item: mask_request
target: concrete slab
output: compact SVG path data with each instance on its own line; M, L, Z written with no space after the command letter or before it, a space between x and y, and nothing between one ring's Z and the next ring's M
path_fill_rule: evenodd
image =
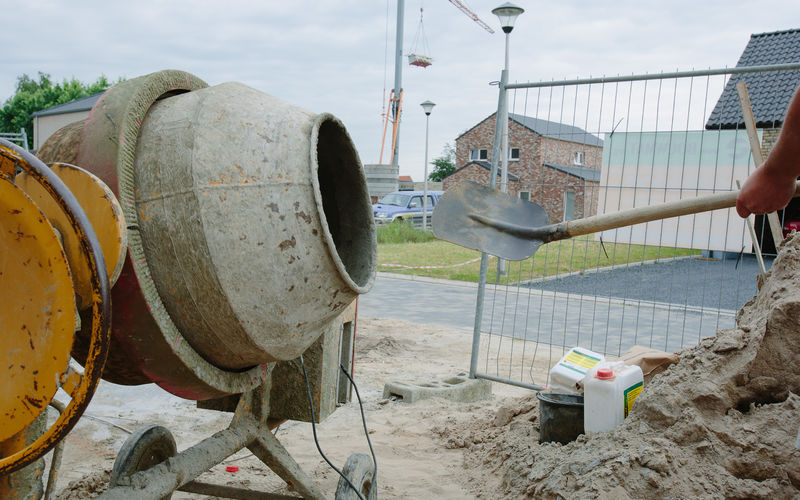
M474 402L490 398L492 393L490 381L483 379L471 379L465 371L439 380L419 382L405 382L401 381L385 383L383 397L396 399L408 403L413 403L419 400L436 397L458 402Z

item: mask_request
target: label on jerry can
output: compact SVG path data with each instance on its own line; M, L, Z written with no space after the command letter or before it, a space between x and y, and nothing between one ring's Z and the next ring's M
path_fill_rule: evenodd
M643 390L643 382L638 382L624 391L624 418L628 418L627 417L636 399Z

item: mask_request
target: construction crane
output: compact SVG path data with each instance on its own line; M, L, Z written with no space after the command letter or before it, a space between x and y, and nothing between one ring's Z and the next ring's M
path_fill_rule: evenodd
M402 68L400 60L402 56L402 40L404 9L404 0L398 0L397 17L395 71L395 87L390 92L390 112L385 111L382 115L384 119L384 128L379 159L379 164L383 164L383 156L388 128L388 124L392 123L390 161L394 167L398 167L398 147L400 116L402 108L402 90L401 86L402 76ZM459 0L450 0L448 1L491 34L495 31ZM412 53L409 57L409 64L426 68L433 60L426 54L424 58ZM422 23L422 19L420 19L420 29Z
M456 7L478 24L491 34L495 31L486 23L482 20L473 12L465 5L459 0L449 0L451 4L455 5Z

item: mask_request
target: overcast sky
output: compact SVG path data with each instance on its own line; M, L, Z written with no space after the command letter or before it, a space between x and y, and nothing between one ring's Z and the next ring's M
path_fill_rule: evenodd
M0 100L13 96L17 76L26 73L33 77L41 71L58 80L74 77L89 83L102 74L115 81L119 76L130 78L162 69L187 70L213 85L228 81L241 82L315 112L331 112L343 121L355 142L363 163L378 163L383 127L381 114L384 95L393 85L397 0L189 1L141 0L134 2L37 0L16 3L0 34L3 50L0 75ZM550 2L514 0L527 11L518 20L511 37L510 80L529 81L734 66L752 34L800 27L800 1L705 0L627 1L596 2L564 0ZM419 24L419 9L424 6L424 31L433 65L425 69L403 65L404 111L400 127L400 172L421 181L424 163L425 116L418 103L429 99L437 104L430 118L430 159L440 154L444 145L496 110L497 88L488 84L499 79L503 63L504 39L492 9L506 0L464 0L465 4L496 31L492 36L446 0L405 0L404 54L411 52Z

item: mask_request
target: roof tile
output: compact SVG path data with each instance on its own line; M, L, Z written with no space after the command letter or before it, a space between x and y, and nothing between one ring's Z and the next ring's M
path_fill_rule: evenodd
M800 70L789 71L741 74L732 75L708 119L706 129L726 129L743 128L744 124L735 85L740 81L746 82L757 127L766 128L779 127L782 123L789 103L800 81ZM752 35L738 62L736 67L746 67L800 62L800 28Z

